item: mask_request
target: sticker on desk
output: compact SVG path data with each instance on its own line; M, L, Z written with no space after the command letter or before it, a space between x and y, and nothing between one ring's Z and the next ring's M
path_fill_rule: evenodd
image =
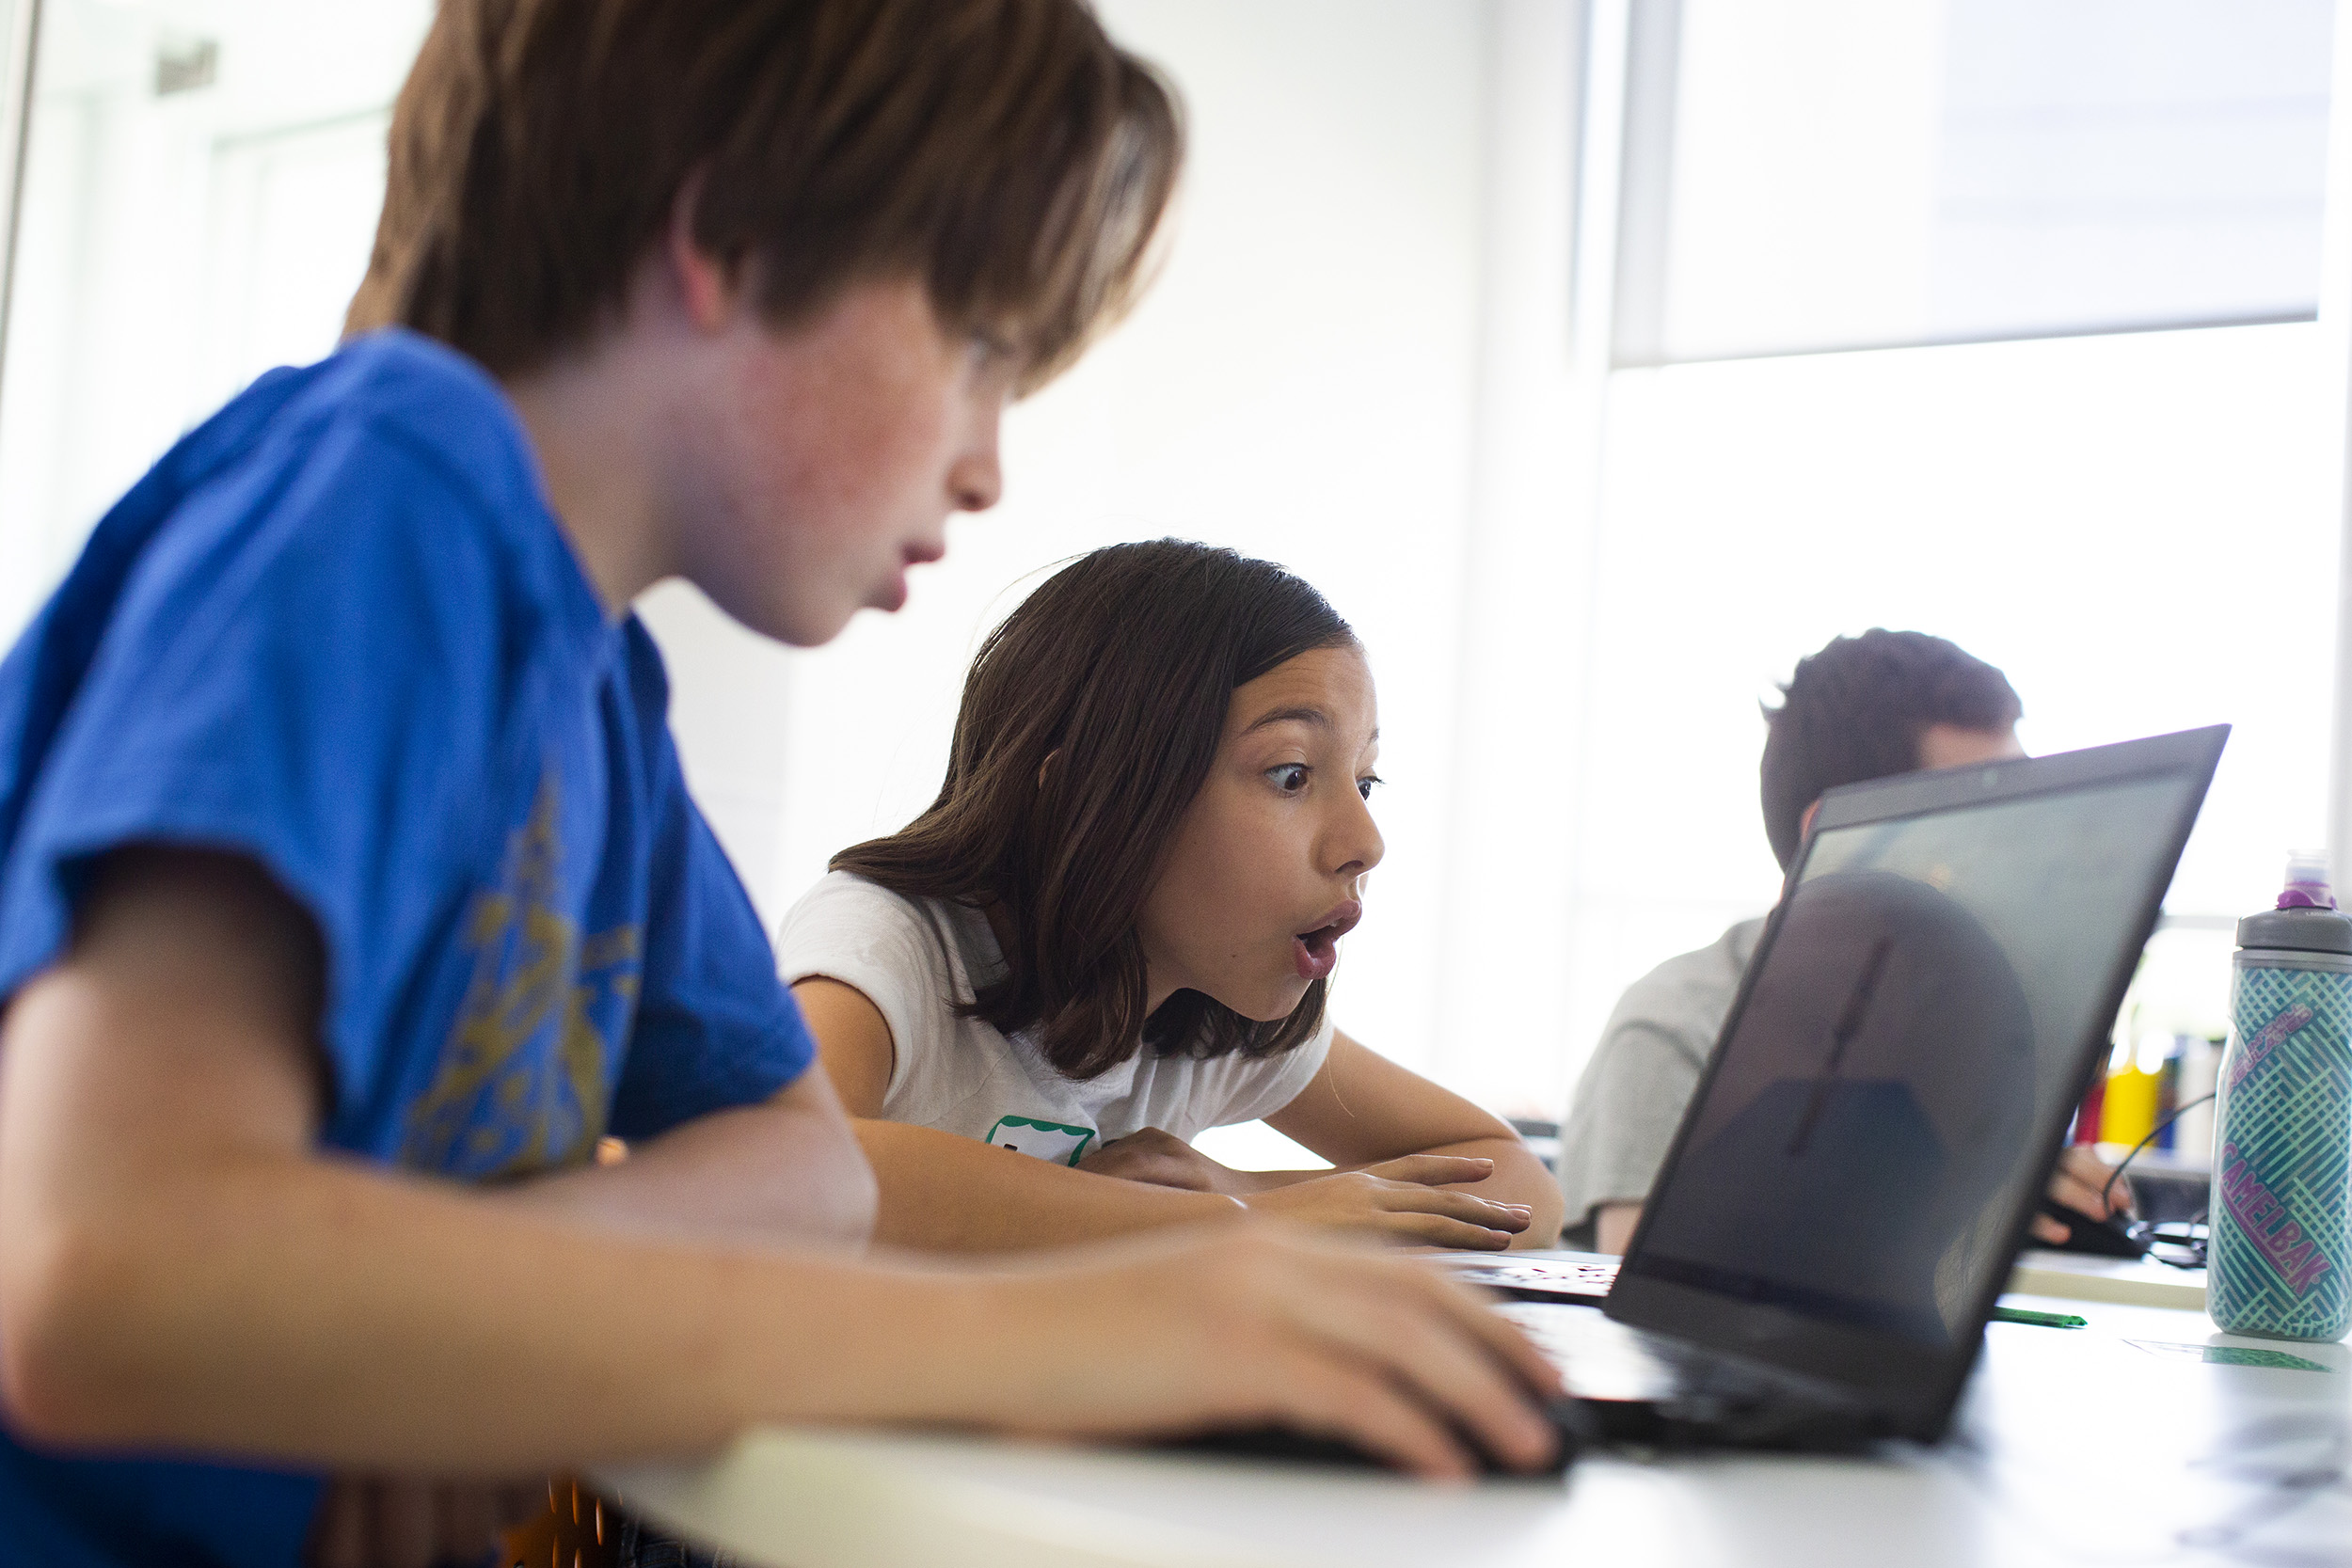
M2241 1347L2131 1339L2126 1342L2153 1354L2226 1365L2325 1372L2331 1370L2322 1363L2280 1351Z
M992 1145L1041 1158L1053 1163L1076 1165L1095 1132L1093 1129L1057 1123L1037 1118L1007 1115L993 1127L985 1141Z

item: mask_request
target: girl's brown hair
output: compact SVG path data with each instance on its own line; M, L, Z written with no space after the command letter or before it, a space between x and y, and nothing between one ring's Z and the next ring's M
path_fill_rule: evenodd
M944 786L930 808L898 833L843 850L831 863L907 896L953 900L1000 912L1006 973L979 989L963 1009L1006 1033L1035 1026L1041 1053L1070 1078L1092 1078L1147 1047L1158 1054L1269 1056L1306 1042L1321 1024L1327 982L1318 979L1288 1018L1259 1023L1193 990L1179 991L1147 1019L1146 964L1136 925L1182 816L1208 779L1234 690L1303 652L1354 643L1352 630L1311 586L1276 565L1197 544L1168 540L1098 549L1055 574L987 637L967 676Z
M1131 301L1181 163L1182 134L1173 95L1146 63L1112 45L1083 0L443 0L393 112L386 200L368 274L350 308L347 333L400 324L453 344L501 376L532 371L585 339L613 314L691 182L694 241L747 275L769 319L784 326L822 307L846 284L902 276L922 278L946 325L1007 338L1034 387L1066 364Z

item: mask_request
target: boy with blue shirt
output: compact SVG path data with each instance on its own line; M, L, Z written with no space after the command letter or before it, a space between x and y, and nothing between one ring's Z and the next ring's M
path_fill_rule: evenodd
M386 212L347 348L321 365L267 375L176 446L99 525L81 560L0 671L0 1563L378 1561L392 1499L433 1479L423 1556L479 1550L495 1518L481 1486L607 1457L707 1451L758 1420L894 1421L1128 1435L1278 1420L1341 1434L1432 1474L1466 1467L1454 1426L1523 1464L1550 1447L1524 1395L1552 1374L1509 1327L1433 1274L1248 1226L976 1274L860 1257L874 1189L740 888L682 785L657 650L627 607L654 581L683 575L754 630L803 645L828 640L860 605L897 609L908 566L941 554L946 517L997 499L996 421L1007 400L1063 367L1129 298L1173 181L1179 135L1167 91L1073 0L445 0L394 114ZM591 1160L607 1133L632 1146L617 1164Z

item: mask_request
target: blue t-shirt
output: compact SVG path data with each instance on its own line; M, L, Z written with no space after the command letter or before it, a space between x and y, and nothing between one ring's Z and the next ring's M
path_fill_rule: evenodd
M543 498L520 423L497 385L463 356L411 334L364 338L318 366L271 372L177 445L101 522L70 577L0 666L0 1000L60 954L91 857L133 841L203 846L251 855L310 913L326 946L327 991L320 1035L332 1082L321 1144L383 1164L475 1183L584 1163L601 1134L643 1138L706 1113L766 1100L804 1070L814 1051L745 894L687 792L665 721L666 683L657 649L638 620L609 622ZM172 1460L44 1456L0 1433L0 1562L76 1568L130 1563L293 1564L318 1498L318 1478Z

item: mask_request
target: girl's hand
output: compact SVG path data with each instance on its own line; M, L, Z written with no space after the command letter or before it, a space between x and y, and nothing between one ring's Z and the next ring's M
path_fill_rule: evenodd
M1150 1128L1104 1143L1078 1162L1078 1168L1101 1175L1162 1186L1239 1196L1255 1190L1257 1184L1248 1180L1249 1173L1237 1172L1200 1153L1183 1140L1158 1128Z
M1560 1393L1558 1375L1519 1332L1475 1293L1420 1263L1251 1223L1173 1240L1138 1241L988 1280L984 1322L1024 1325L966 1362L987 1367L986 1387L974 1392L982 1424L1038 1433L1161 1437L1269 1424L1346 1440L1423 1476L1463 1478L1475 1472L1459 1433L1507 1463L1533 1468L1549 1458L1555 1438L1532 1402Z
M1500 1203L1450 1189L1445 1184L1481 1180L1493 1171L1492 1160L1427 1154L1408 1156L1359 1170L1334 1173L1248 1195L1236 1195L1251 1210L1322 1227L1372 1231L1391 1241L1459 1249L1502 1250L1533 1222L1528 1206Z

